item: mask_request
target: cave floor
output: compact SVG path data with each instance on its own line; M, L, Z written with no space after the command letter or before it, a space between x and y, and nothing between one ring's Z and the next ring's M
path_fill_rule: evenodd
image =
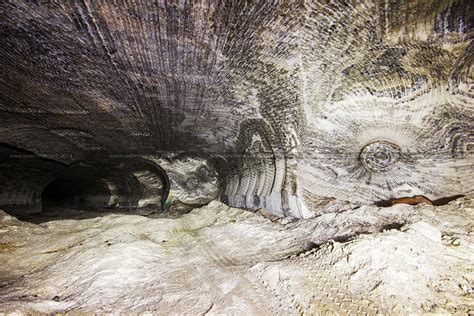
M21 221L0 210L0 311L27 313L94 313L120 312L170 314L193 314L284 315L330 313L344 314L409 313L437 312L465 314L474 309L474 254L474 204L472 195L438 207L423 205L414 206L400 205L384 208L364 206L347 209L331 206L333 212L306 220L270 219L259 213L229 207L217 201L177 218L156 218L116 213L97 216L61 219L57 216L36 221Z
M113 208L99 207L84 207L65 205L53 205L55 206L43 207L43 212L26 214L18 218L23 221L38 224L64 219L77 220L87 219L106 216L114 214L119 215L139 215L151 218L178 218L185 214L190 212L193 208L183 205L179 205L163 213L158 207L151 206L141 207L117 207Z

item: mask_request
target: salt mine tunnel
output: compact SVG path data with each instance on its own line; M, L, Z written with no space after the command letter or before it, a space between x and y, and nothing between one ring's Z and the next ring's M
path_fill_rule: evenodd
M239 315L474 314L474 41L474 3L468 0L92 0L48 1L7 0L0 2L1 66L0 105L0 314L63 313L94 314L117 313L179 315Z

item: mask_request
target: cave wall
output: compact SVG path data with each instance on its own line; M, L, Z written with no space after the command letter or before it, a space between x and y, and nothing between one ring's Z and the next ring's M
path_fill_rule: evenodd
M216 181L205 179L200 190L194 162L190 162L189 176L177 171L169 177L187 193L181 198L192 204L202 196L215 196L219 190L221 200L233 206L256 208L264 207L281 216L306 217L319 201L335 198L368 204L392 198L422 194L432 199L473 190L473 82L472 3L466 0L383 1L379 0L315 1L144 1L100 1L78 0L63 2L15 0L0 3L1 64L2 68L0 95L0 141L62 163L89 161L105 162L111 157L130 154L142 157L147 155L200 157L215 164L221 188L216 190ZM136 177L147 183L147 196L133 200L133 205L157 203L160 182L146 173L137 173ZM128 201L118 198L118 204L126 205Z
M82 161L70 164L63 164L14 147L0 144L0 205L8 211L18 215L38 213L54 207L88 208L92 210L136 209L146 207L151 211L162 212L181 206L199 207L219 198L221 187L216 168L207 160L199 157L177 156L160 158L151 156L145 157L115 155L93 161Z
M108 163L94 162L79 162L67 165L56 161L40 157L33 153L10 146L0 145L0 183L0 205L13 214L22 215L33 213L38 213L44 210L45 203L56 202L57 205L74 207L81 206L91 206L97 209L107 207L117 208L138 207L155 204L158 209L163 193L162 176L153 162L142 159L134 159L133 162L109 158ZM58 192L58 196L53 197L52 201L46 201L43 196L49 185L55 186L54 190ZM48 194L54 196L54 191ZM65 196L61 200L61 194Z
M152 159L156 164L161 166L166 173L169 179L170 192L166 202L168 206L178 203L193 206L202 206L218 198L221 190L221 186L218 173L215 167L208 160L199 157L181 156L176 157Z

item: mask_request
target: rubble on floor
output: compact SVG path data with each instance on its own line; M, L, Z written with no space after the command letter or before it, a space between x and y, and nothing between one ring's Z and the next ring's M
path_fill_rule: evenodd
M471 195L442 206L419 205L415 206L401 204L382 208L371 206L348 207L343 202L339 213L335 202L331 204L331 212L314 218L298 220L267 218L259 213L230 207L216 201L177 218L150 218L137 215L111 214L85 219L56 219L38 224L20 221L4 212L0 212L0 311L25 313L150 312L162 314L232 314L277 315L325 313L422 313L426 312L466 314L474 309L474 228L474 203Z

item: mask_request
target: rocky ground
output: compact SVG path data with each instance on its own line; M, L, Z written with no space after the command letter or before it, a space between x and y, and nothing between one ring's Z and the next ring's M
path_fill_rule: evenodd
M471 195L442 206L416 205L397 205L389 207L362 206L334 201L318 210L320 216L302 220L279 219L265 216L265 210L252 212L230 207L216 201L177 218L153 218L136 215L104 213L60 219L55 217L21 221L0 211L0 312L30 313L149 312L160 314L190 314L285 315L331 313L346 314L365 313L374 314L438 313L467 314L474 311L474 202Z

